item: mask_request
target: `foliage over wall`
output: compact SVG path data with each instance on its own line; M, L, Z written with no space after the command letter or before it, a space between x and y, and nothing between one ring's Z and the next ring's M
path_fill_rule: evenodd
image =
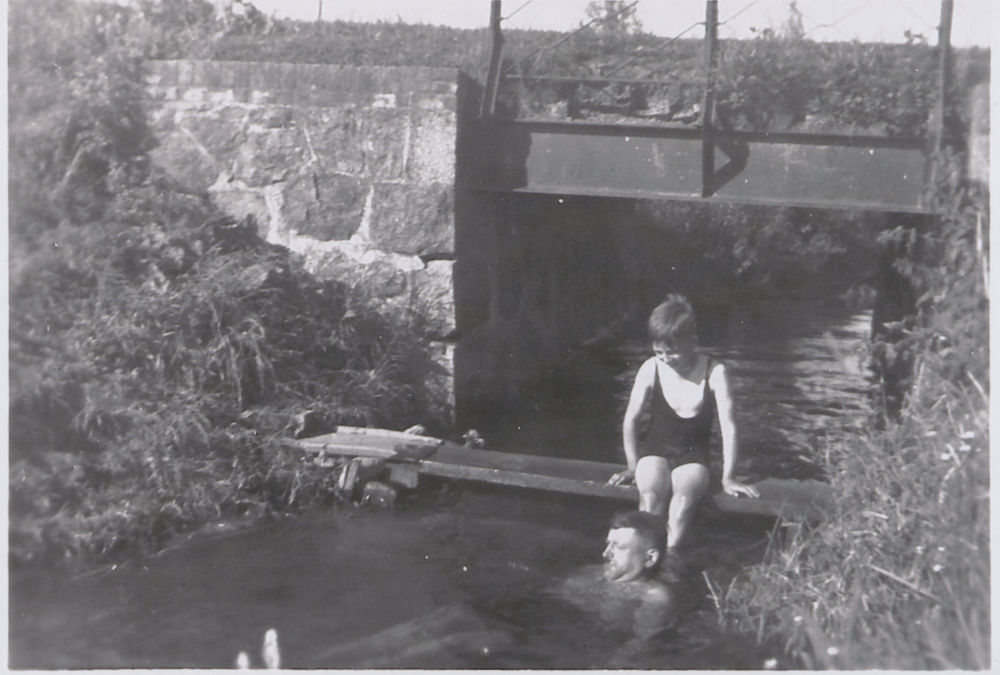
M261 241L252 219L237 223L216 211L207 196L183 192L152 166L147 152L156 144L147 125L143 58L233 27L210 20L210 4L197 2L156 3L133 10L114 5L46 1L12 3L10 71L10 436L10 555L14 564L78 555L106 556L158 548L175 533L215 518L290 511L334 498L335 472L311 465L282 443L309 422L397 427L434 421L438 392L427 391L437 367L414 327L392 321L371 310L369 301L345 282L317 282L289 252Z

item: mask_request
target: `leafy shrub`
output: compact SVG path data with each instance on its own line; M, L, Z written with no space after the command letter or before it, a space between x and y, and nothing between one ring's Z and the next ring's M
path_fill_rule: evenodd
M926 132L927 117L934 94L936 65L934 49L921 45L865 44L861 43L820 43L766 33L754 40L724 42L719 72L717 101L719 117L731 127L754 130L781 130L801 126L810 131L861 130L893 136L920 136Z

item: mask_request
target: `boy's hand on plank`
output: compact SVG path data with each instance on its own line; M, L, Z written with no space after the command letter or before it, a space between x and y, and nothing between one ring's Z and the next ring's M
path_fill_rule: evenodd
M723 478L722 483L723 491L728 495L736 497L744 495L755 498L760 496L759 492L755 487L740 482L733 479L729 479Z
M634 481L635 474L634 469L629 469L612 475L607 482L607 485L627 485Z

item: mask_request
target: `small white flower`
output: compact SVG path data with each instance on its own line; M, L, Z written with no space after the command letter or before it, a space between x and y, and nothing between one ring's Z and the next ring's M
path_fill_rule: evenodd
M942 453L940 459L943 461L947 461L949 458L950 460L950 455L947 453Z
M797 615L796 615L793 620L796 624L802 623L803 619L801 616Z
M965 452L967 452L971 450L971 446L969 444L963 443L963 444L959 446L959 450Z
M778 660L775 658L770 658L764 661L763 668L766 670L775 670L778 664Z
M827 654L831 656L835 656L839 654L839 650L836 646L832 646L827 649Z
M924 552L924 547L920 545L919 545L915 547L915 550L918 555L922 555Z
M961 434L960 433L960 438L964 440L970 440L975 438L975 432L971 431L968 431Z
M940 552L944 552L947 550L945 546L940 546L936 549Z
M944 566L940 564L935 564L931 569L935 572L941 572L944 568Z
M925 437L932 438L937 436L937 432L935 431L928 431L925 435Z

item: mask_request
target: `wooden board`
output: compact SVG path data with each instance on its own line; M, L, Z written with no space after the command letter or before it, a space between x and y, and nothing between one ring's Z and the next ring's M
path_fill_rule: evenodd
M295 442L304 450L349 456L378 456L388 461L411 461L419 472L427 475L637 502L639 493L634 486L611 486L606 483L612 475L625 469L624 465L486 450L466 447L437 439L379 430L365 430L360 434L356 428L340 428L335 433ZM712 496L715 505L724 512L791 518L820 519L832 501L832 488L826 483L768 478L755 484L760 493L760 498L734 497L719 493Z
M436 438L395 431L344 426L339 426L336 432L294 441L294 445L311 452L361 457L375 457L387 459L419 459L433 453L444 441Z

